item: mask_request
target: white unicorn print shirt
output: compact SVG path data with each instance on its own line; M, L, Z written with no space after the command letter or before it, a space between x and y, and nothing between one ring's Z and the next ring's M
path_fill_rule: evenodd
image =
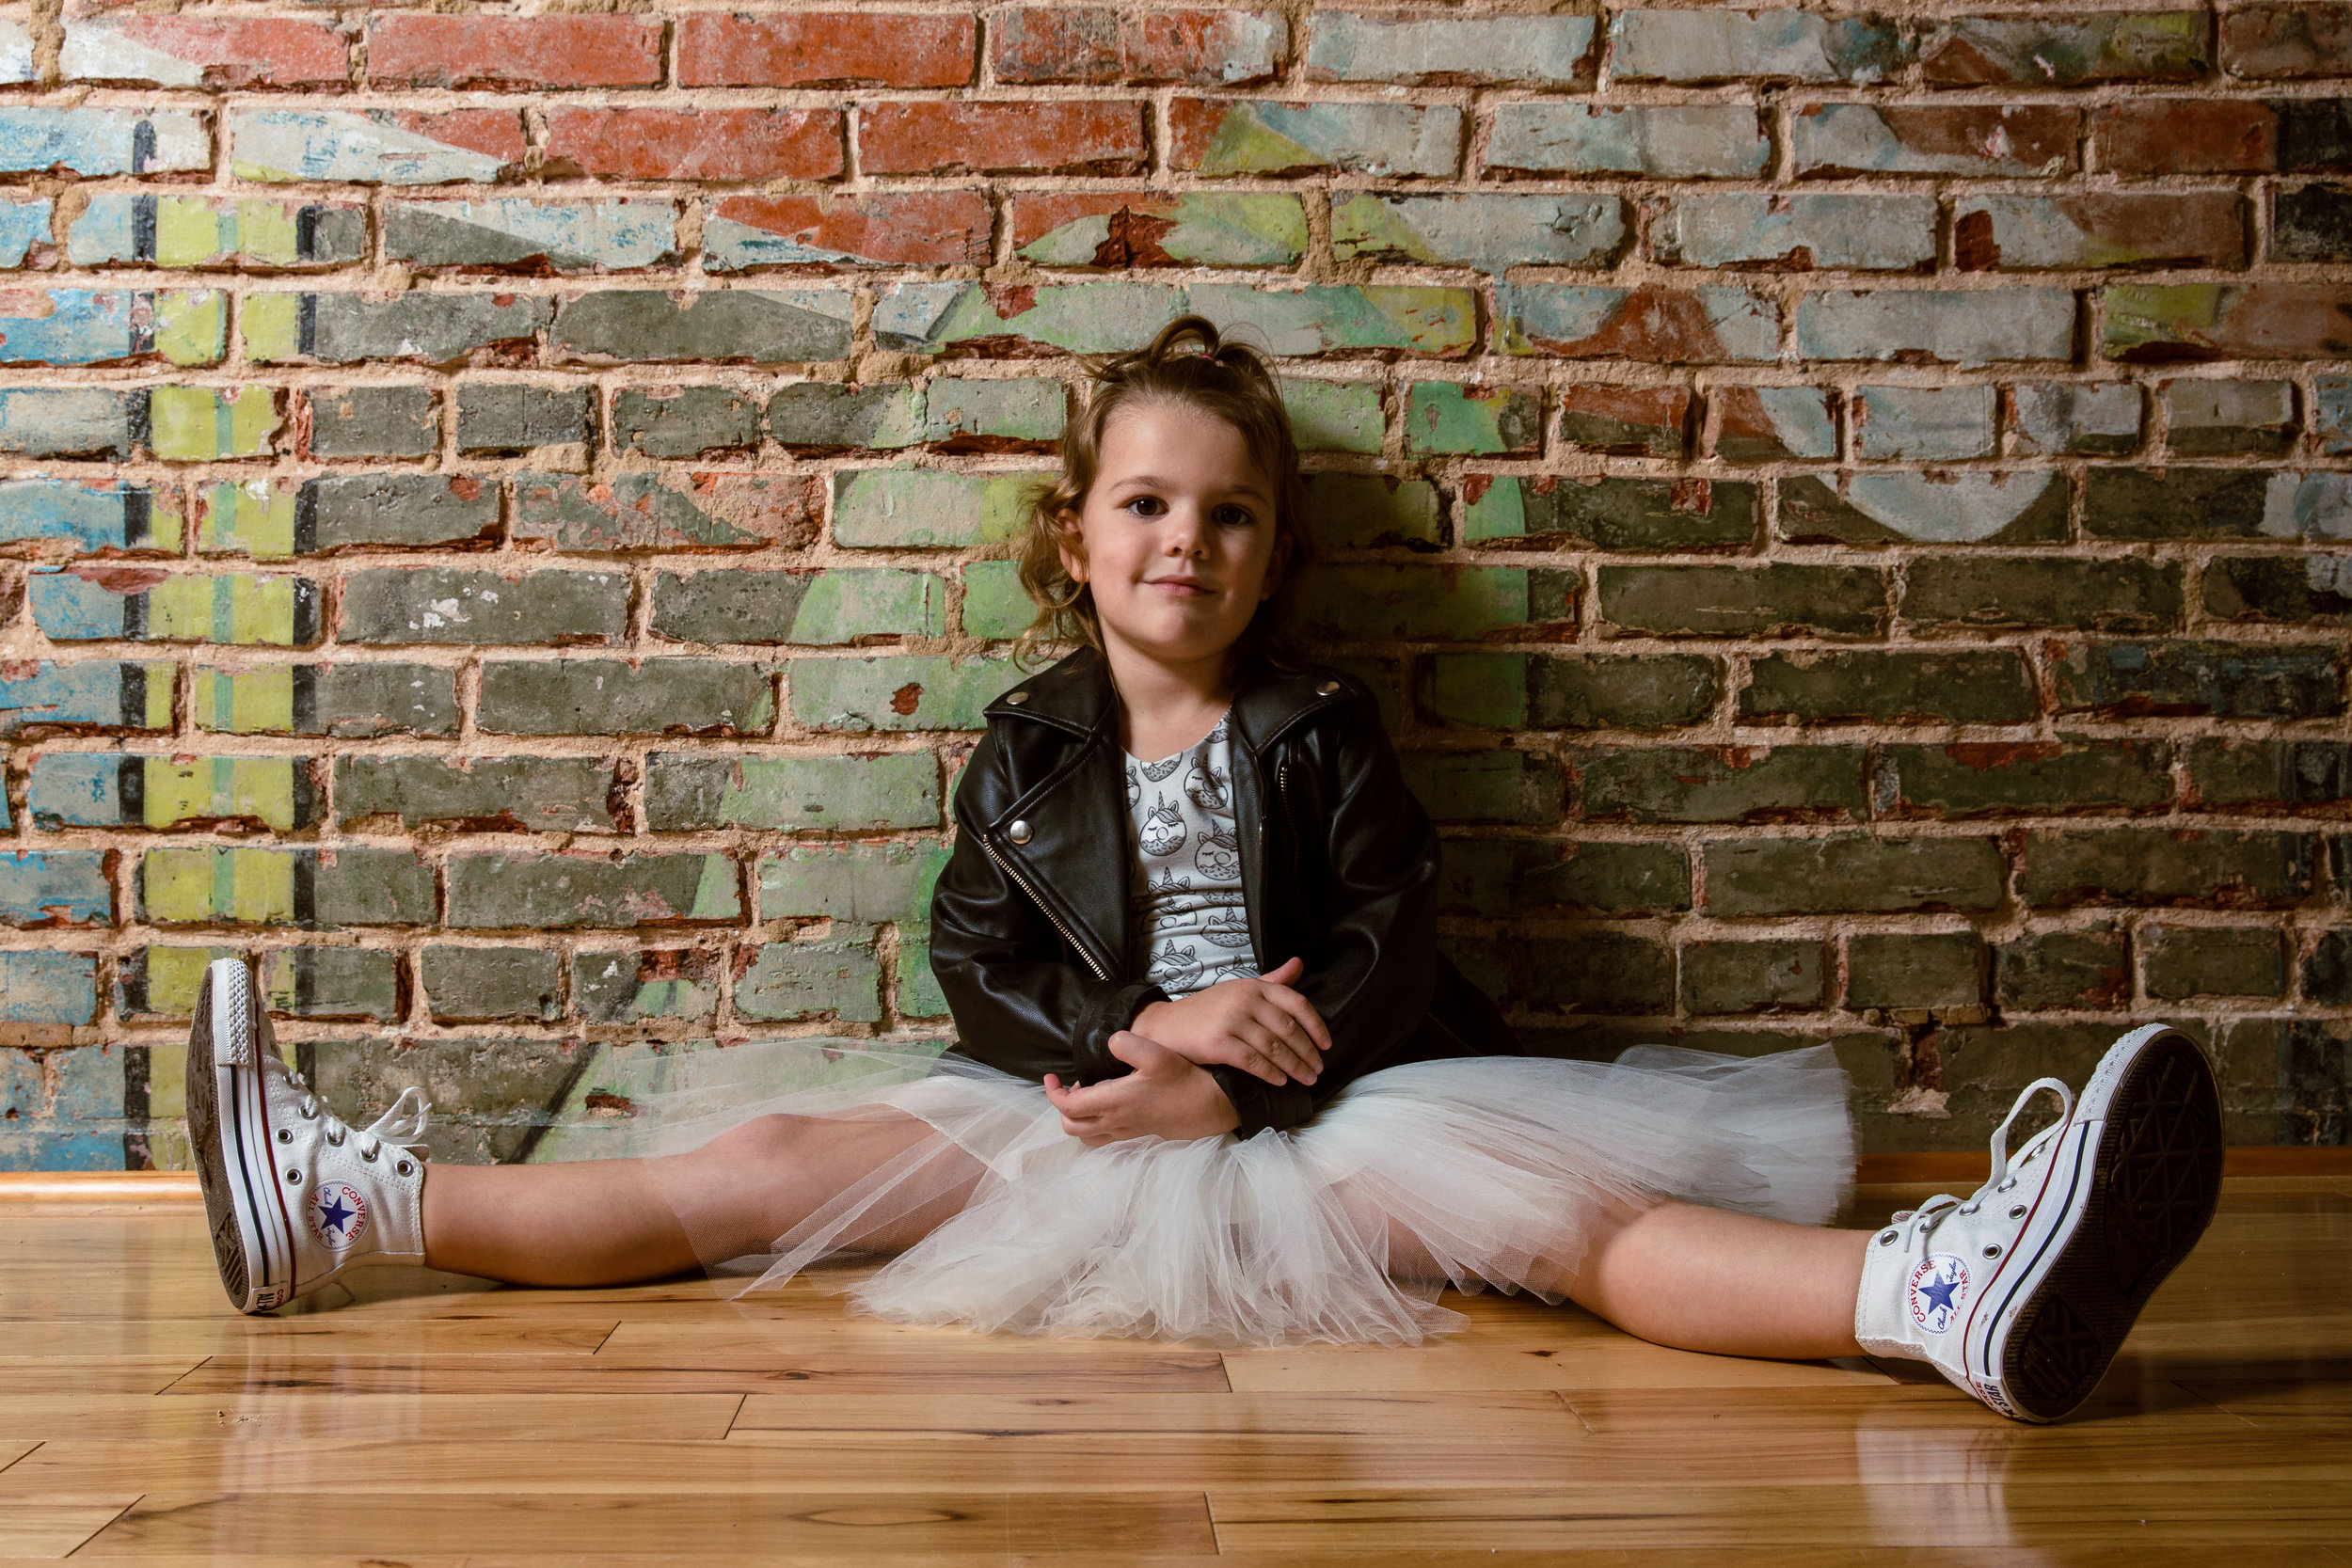
M1248 929L1232 784L1228 719L1221 719L1208 736L1185 752L1152 763L1125 755L1125 785L1136 853L1130 897L1131 950L1150 955L1145 977L1174 998L1258 972Z

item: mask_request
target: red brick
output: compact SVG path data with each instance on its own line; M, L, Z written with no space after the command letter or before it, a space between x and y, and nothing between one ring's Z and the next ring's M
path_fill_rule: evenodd
M1010 83L1080 83L1089 85L1173 82L1202 86L1240 87L1272 80L1279 65L1280 18L1270 13L1222 9L1133 10L1104 7L1052 8L1031 7L999 12L993 32L993 71L999 80Z
M125 17L106 24L75 24L103 59L106 36L112 35L201 68L203 85L210 88L238 90L345 86L349 71L349 43L345 32L326 24L292 18L210 18L198 15L145 15ZM75 73L73 80L152 80L151 76L112 77L99 68Z
M2093 114L2092 130L2099 166L2105 171L2131 175L2264 172L2275 166L2279 116L2269 104L2245 100L2176 100L2140 99L2105 105Z
M501 158L505 164L520 166L529 146L519 113L511 109L458 109L439 112L406 110L392 111L392 122L403 130L441 142ZM501 178L514 172L502 169Z
M860 110L861 164L868 173L1011 172L1126 174L1141 170L1146 151L1142 107L1133 103L1025 102L1012 103L924 102L865 105Z
M720 202L713 215L764 230L818 248L847 253L867 262L884 264L985 264L991 258L992 214L988 200L980 192L958 190L887 193L865 196L736 196Z
M378 18L369 27L368 72L371 83L457 87L579 88L652 86L660 84L662 26L658 20L621 16L543 14L521 17L413 15Z
M608 178L716 182L838 178L844 170L840 116L836 111L742 109L680 110L631 108L552 111L548 115L549 171Z
M2310 77L2352 75L2352 5L2311 3L2306 0L2292 3L2256 5L2223 13L2221 20L2221 55L2225 71L2239 77Z
M971 15L803 12L779 15L693 14L679 21L679 80L683 86L880 87L913 87L962 86L973 80L977 23Z

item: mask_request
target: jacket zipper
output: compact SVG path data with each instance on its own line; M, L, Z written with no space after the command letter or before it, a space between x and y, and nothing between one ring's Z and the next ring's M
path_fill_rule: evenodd
M1286 761L1278 768L1278 794L1280 803L1292 874L1292 889L1297 889L1301 881L1295 827L1295 818L1289 800L1287 783L1290 764Z
M1107 983L1112 977L1041 897L1026 877L1000 855L985 834L979 834L979 841L984 850L1000 870L1021 886L1069 946L1078 953L1098 980Z

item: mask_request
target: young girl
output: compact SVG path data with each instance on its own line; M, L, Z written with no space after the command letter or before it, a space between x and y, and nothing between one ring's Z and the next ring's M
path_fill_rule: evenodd
M679 1107L678 1136L726 1129L687 1153L532 1166L425 1166L416 1090L364 1132L329 1116L278 1057L244 967L215 963L199 1002L186 1083L222 1280L242 1310L273 1308L356 1264L403 1261L532 1285L618 1284L762 1254L775 1280L836 1251L898 1255L855 1289L862 1308L900 1321L1043 1334L1410 1343L1455 1319L1434 1303L1441 1283L1571 1299L1640 1337L1698 1351L1804 1359L1867 1353L1926 1359L2004 1415L2055 1420L2088 1398L2144 1302L2210 1220L2220 1173L2218 1099L2200 1048L2159 1026L2119 1041L2078 1102L2054 1079L2030 1086L1993 1140L1993 1179L1967 1202L1942 1196L1873 1234L1827 1228L1853 1164L1845 1080L1826 1046L1750 1060L1645 1049L1610 1064L1520 1057L1499 1013L1435 948L1438 845L1359 682L1295 656L1290 618L1310 558L1295 451L1273 377L1257 356L1190 317L1097 370L1088 406L1063 439L1061 481L1037 504L1021 567L1046 634L1079 650L1000 698L955 795L957 843L934 900L930 953L961 1043L944 1058L855 1053L829 1088L771 1097L720 1088ZM750 1085L817 1047L783 1040L731 1048ZM2045 1088L2062 1116L2011 1155L2009 1125Z

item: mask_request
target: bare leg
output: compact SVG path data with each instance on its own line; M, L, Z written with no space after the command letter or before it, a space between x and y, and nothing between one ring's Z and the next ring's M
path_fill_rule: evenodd
M1580 1272L1555 1288L1618 1327L1657 1343L1701 1352L1771 1358L1811 1359L1860 1354L1852 1330L1864 1254L1871 1233L1808 1227L1686 1204L1671 1203L1642 1211L1621 1210L1594 1236Z
M914 1117L859 1120L769 1116L747 1122L689 1154L659 1158L501 1166L428 1165L421 1215L427 1266L527 1285L567 1286L628 1283L689 1271L701 1263L762 1251L839 1192L932 1134L929 1125ZM863 1244L887 1249L910 1243L961 1208L979 1174L976 1165L964 1184Z

